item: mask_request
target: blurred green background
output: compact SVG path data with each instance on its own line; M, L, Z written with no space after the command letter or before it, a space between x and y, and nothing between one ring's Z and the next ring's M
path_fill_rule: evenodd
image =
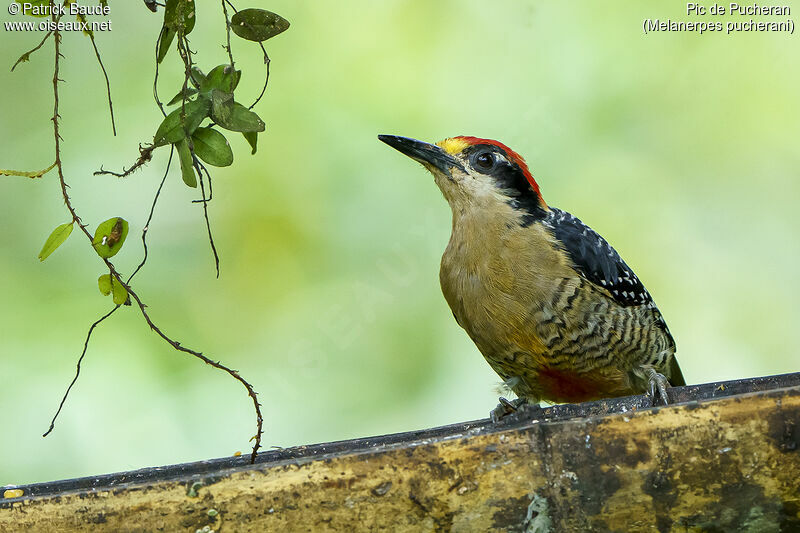
M438 261L449 237L450 211L426 171L375 139L380 132L432 140L462 134L500 139L525 156L549 204L572 211L604 235L644 280L671 326L686 380L695 383L799 370L798 243L800 72L798 37L785 34L642 34L642 18L686 19L681 3L469 1L272 1L261 5L290 19L291 29L265 44L273 61L269 90L256 109L268 125L254 157L239 134L230 136L236 157L233 167L216 169L211 214L223 275L216 280L196 191L183 186L177 166L171 171L149 235L150 261L134 284L167 334L240 370L258 389L266 416L264 445L287 446L408 430L481 418L495 405L498 380L451 315L438 286ZM72 374L89 324L112 306L96 289L102 265L78 232L43 264L35 257L51 229L67 220L54 172L37 181L0 176L0 432L0 485L50 480L245 453L254 430L252 407L241 386L225 375L167 346L149 331L135 308L124 308L95 332L80 378L51 437L41 438ZM138 2L111 2L112 31L96 36L111 79L119 136L111 137L103 80L88 40L79 33L65 34L62 76L63 157L73 203L91 227L114 215L130 220L131 236L114 263L128 273L142 257L139 236L168 155L161 149L147 167L125 180L91 175L100 166L116 170L135 161L138 143L150 140L161 118L152 100L153 47L162 19ZM0 168L40 169L52 162L52 46L48 44L12 74L8 69L19 54L35 45L43 34L0 31L3 52ZM204 71L226 61L220 4L201 1L192 42ZM235 38L234 51L245 74L238 92L254 99L263 81L258 46ZM182 79L174 50L162 67L161 95L170 99Z

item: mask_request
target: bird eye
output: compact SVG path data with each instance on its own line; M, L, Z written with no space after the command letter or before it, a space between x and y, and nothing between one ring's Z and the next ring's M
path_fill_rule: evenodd
M492 169L495 163L495 157L491 152L485 151L484 152L480 152L474 157L473 166L478 170L484 171L488 171Z

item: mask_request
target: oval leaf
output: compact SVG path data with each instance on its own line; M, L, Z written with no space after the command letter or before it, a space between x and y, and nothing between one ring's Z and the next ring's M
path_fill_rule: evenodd
M224 135L218 131L206 126L205 128L198 128L192 136L194 152L201 160L213 166L222 167L231 165L233 161L233 153L229 144Z
M231 20L231 28L236 35L247 40L259 42L266 40L285 31L290 25L288 21L279 15L262 9L251 8L241 10L234 14Z
M115 305L119 306L128 303L129 301L128 293L125 287L120 284L121 283L114 278L111 278L112 299Z
M160 146L176 142L186 137L187 132L190 136L208 115L210 110L211 104L209 100L205 98L197 98L199 99L187 102L167 115L159 126L153 140L155 146ZM184 112L185 114L182 122L182 116Z
M173 30L163 25L157 53L157 62L161 63L168 52L176 34Z
M258 132L242 132L244 137L250 145L252 149L251 154L255 154L257 149Z
M109 295L111 292L111 278L110 274L103 274L98 279L98 286L101 293L105 296Z
M197 184L193 163L192 155L187 141L184 137L174 145L177 149L183 180L187 185L194 188Z
M128 222L118 216L105 221L99 225L95 233L93 241L93 245L98 254L103 258L108 258L112 257L118 253L122 246L128 234Z
M47 239L43 247L38 256L39 260L43 261L57 249L70 235L73 229L73 223L71 222L57 226Z
M216 89L229 93L233 92L237 86L241 75L241 71L233 69L230 65L226 64L217 66L209 72L201 86L200 91L206 91Z
M265 125L258 115L237 102L233 102L230 112L227 116L213 116L213 119L222 127L231 131L246 132L260 132L265 130Z

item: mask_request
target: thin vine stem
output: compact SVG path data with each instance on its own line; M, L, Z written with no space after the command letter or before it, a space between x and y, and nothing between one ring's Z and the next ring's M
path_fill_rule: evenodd
M171 147L169 157L164 174L158 187L152 203L148 217L143 227L141 237L143 248L143 258L139 264L128 278L126 283L130 284L133 278L141 269L147 261L148 257L148 248L146 239L147 233L155 211L156 206L171 166L171 164L175 149Z
M210 244L215 262L216 272L216 276L218 279L220 274L219 263L219 256L213 238L208 212L208 204L211 198L206 198L203 176L203 171L205 172L209 185L209 190L211 193L211 177L206 167L195 157L193 157L193 163L195 170L198 175L201 191L202 200L201 201L203 208L204 217Z
M105 80L107 92L107 96L110 114L113 135L116 136L116 127L111 93L110 82L106 69L103 63L97 46L95 40L93 32L88 34L89 35L96 57L101 69Z
M226 25L226 37L227 43L225 47L227 51L230 61L231 68L233 69L235 65L231 47L231 25L227 10L226 4L226 0L222 0L221 3Z
M131 167L127 169L123 168L121 173L104 170L102 164L99 170L92 174L96 176L101 175L110 175L121 178L127 177L137 170L152 160L152 154L156 147L155 145L144 146L140 145L139 147L140 155Z
M158 95L158 86L159 66L158 55L160 47L161 42L163 38L165 31L162 29L156 41L155 50L155 71L153 85L153 93L154 99L162 114L165 118L167 114L161 101Z
M29 61L30 55L41 48L53 33L52 29L45 34L45 35L39 44L32 49L27 52L23 53L17 60L11 68L11 72L13 72L19 63Z
M60 414L73 386L74 386L78 379L81 371L81 364L87 352L90 339L95 328L101 323L111 316L120 306L116 306L91 325L88 331L81 354L77 362L75 375L66 390L59 404L58 408L51 421L49 428L42 436L47 437L54 429L56 420Z
M265 93L269 81L270 71L270 65L271 61L269 57L263 44L259 42L258 43L262 50L264 58L264 62L266 66L266 72L264 84L262 88L261 92L254 102L248 108L251 109L261 100Z

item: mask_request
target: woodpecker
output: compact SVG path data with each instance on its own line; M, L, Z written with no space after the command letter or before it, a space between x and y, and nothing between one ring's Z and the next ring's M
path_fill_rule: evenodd
M657 393L666 405L668 386L686 385L674 354L677 346L653 299L634 272L604 238L572 214L546 204L536 182L522 157L499 141L466 136L451 137L434 145L401 136L380 135L378 139L424 165L431 173L452 210L452 234L441 261L439 284L458 324L467 332L489 364L519 398L513 403L501 398L501 404L492 414L493 419L513 410L522 403L574 403L648 392L654 404Z

